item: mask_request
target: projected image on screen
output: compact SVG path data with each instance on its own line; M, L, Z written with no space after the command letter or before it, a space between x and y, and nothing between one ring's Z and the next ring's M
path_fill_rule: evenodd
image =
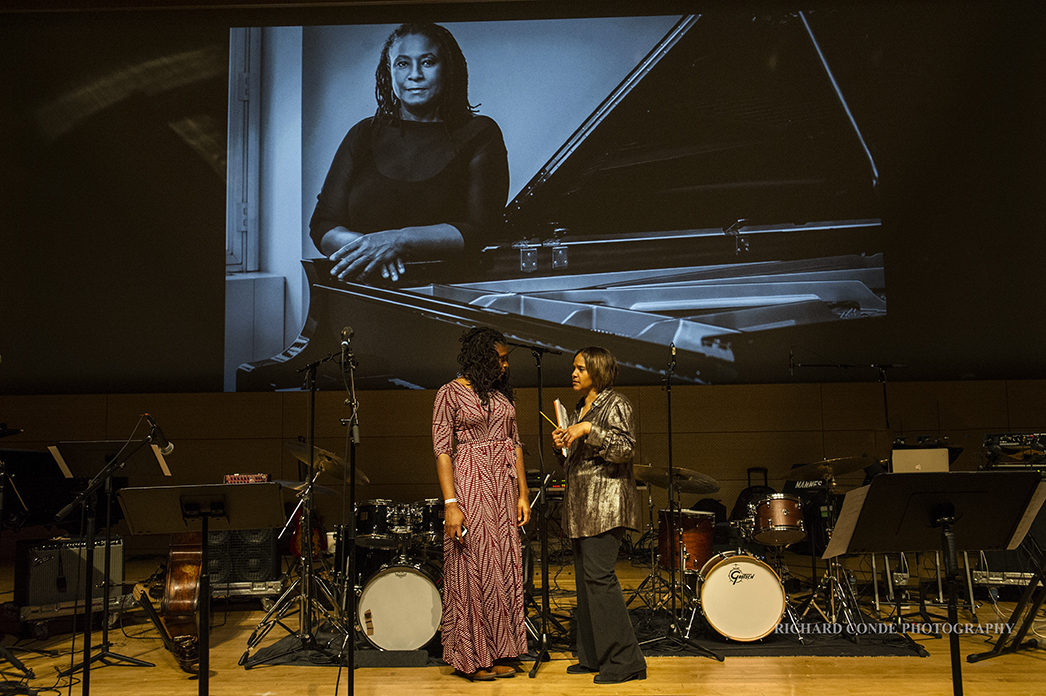
M622 361L622 384L655 382L674 347L681 381L716 384L762 378L760 361L823 327L843 324L864 327L887 312L875 149L834 70L832 56L846 47L818 35L816 16L791 13L778 16L729 15L446 23L438 29L384 25L293 28L293 40L264 59L291 61L301 81L284 86L300 103L300 228L269 232L300 240L301 265L286 274L288 288L303 287L301 335L282 352L240 365L234 381L236 390L298 389L303 367L338 351L345 329L350 329L360 388L434 388L448 379L463 328L492 325L513 341L571 353L590 344L605 345ZM342 388L342 370L333 360L319 365L319 388ZM289 293L287 316L296 311L294 292Z

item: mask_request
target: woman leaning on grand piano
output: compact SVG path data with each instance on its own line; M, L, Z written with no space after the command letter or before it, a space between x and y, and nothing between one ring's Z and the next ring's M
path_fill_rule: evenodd
M489 117L477 115L469 102L467 63L451 32L436 24L403 24L385 41L376 72L377 113L351 127L333 158L310 223L310 237L321 252L335 262L330 274L342 280L367 283L398 282L408 271L408 262L441 260L469 264L502 216L507 199L509 180L506 149L500 127Z

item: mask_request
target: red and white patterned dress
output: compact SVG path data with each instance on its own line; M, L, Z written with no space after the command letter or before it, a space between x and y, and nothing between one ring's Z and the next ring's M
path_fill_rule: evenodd
M466 674L490 667L495 659L515 657L527 651L524 615L521 546L517 523L519 493L515 449L520 446L514 407L501 393L492 393L487 410L473 390L455 380L438 389L433 412L433 439L435 455L450 454L453 460L455 492L468 532L462 543L445 534L444 542L442 639L444 661Z

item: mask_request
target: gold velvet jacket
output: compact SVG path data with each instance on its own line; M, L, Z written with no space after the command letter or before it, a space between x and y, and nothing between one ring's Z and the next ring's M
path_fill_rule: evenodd
M632 459L636 441L633 408L627 398L611 389L606 389L598 395L584 418L580 418L581 400L570 418L570 425L583 420L592 423L591 433L573 443L564 462L567 478L565 501L562 520L564 530L569 538L593 537L618 526L639 531L638 492L634 478Z

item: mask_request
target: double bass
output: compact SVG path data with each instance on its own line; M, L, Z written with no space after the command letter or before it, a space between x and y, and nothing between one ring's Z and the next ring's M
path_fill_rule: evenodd
M167 649L173 653L184 671L191 674L198 674L199 658L198 642L199 638L199 583L202 570L202 534L197 532L172 533L163 597L159 614L146 596L138 596L137 601L157 628Z

